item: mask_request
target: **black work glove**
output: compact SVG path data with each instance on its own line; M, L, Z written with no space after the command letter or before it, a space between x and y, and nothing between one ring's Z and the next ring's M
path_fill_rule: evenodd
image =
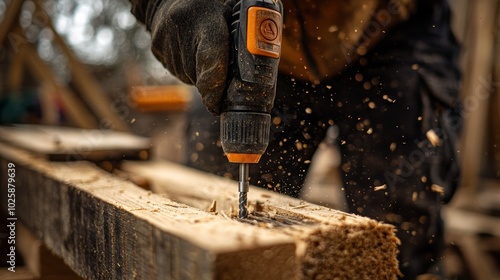
M222 103L222 96L226 85L229 57L229 33L228 25L231 15L231 7L224 4L224 0L163 0L158 7L149 8L150 20L144 19L152 35L152 50L155 55L171 73L187 84L195 85L203 97L203 101L208 110L215 115L219 115ZM155 4L160 1L149 1Z

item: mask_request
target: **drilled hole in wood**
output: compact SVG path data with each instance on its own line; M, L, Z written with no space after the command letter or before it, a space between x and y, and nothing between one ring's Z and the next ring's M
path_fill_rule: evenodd
M317 224L317 221L303 217L292 216L280 214L271 214L264 212L255 212L248 215L248 217L244 219L236 218L240 222L258 226L260 227L273 228L277 228L293 226L298 225L310 225Z

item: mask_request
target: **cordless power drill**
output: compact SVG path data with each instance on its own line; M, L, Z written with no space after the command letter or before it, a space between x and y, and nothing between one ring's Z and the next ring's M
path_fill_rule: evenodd
M239 218L246 218L248 214L247 207L247 194L249 187L249 163L258 163L268 144L271 121L270 113L274 102L279 61L281 48L283 7L280 0L241 0L233 8L231 31L231 55L229 79L229 84L223 106L223 112L221 116L221 141L223 150L230 162L239 163Z

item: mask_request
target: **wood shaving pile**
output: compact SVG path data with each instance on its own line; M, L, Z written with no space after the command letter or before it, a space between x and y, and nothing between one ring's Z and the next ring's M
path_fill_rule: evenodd
M395 228L391 225L378 222L367 218L336 211L332 213L332 218L330 223L316 221L309 217L291 216L287 217L284 213L264 207L265 212L253 212L244 222L254 224L260 227L281 230L292 236L296 239L297 252L296 253L300 279L329 280L333 279L346 280L370 280L374 279L381 280L395 280L400 273L398 269L397 248L400 242L395 235Z
M302 252L298 252L302 275L302 279L340 279L345 280L350 279L365 280L379 279L397 279L398 271L398 262L396 258L399 241L394 235L393 227L370 220L365 223L350 224L346 223L334 228L322 225L309 232L301 242L303 242Z

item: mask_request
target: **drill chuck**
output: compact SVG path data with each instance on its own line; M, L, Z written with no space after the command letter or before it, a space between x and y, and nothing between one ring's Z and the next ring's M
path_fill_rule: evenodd
M243 163L257 163L264 152L268 144L271 118L269 114L254 112L249 112L229 111L221 114L221 141L223 144L224 151L230 162Z

